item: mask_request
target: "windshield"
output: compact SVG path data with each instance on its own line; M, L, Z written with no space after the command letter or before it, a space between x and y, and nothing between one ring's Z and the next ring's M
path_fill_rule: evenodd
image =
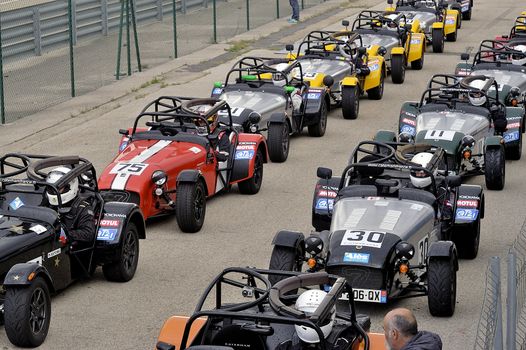
M464 113L460 111L443 111L441 112L427 112L420 114L417 118L417 132L424 130L439 130L459 132L466 134L475 134L485 128L489 128L489 121L487 117L469 113Z

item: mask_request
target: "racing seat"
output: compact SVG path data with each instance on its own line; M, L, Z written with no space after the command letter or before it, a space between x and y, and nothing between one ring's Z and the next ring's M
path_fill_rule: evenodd
M211 341L211 345L226 347L230 347L236 350L266 350L266 347L264 337L255 332L245 328L240 324L230 324L225 326L215 334Z
M434 208L435 212L438 210L436 197L431 193L427 191L421 189L411 188L400 188L398 194L398 198L401 200L409 200L421 202L428 204Z
M376 186L372 185L351 185L345 187L339 191L338 195L342 197L342 198L349 197L374 197L378 195Z

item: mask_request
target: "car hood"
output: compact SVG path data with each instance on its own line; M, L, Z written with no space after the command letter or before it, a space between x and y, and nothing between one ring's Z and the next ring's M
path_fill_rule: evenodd
M195 169L204 164L206 159L207 149L203 144L173 140L139 140L131 141L104 170L101 175L98 182L100 190L124 190L134 192L140 192L146 187L154 187L151 178L152 174L157 170L164 170L168 176L168 187L175 187L176 178L180 171L187 169ZM199 141L199 137L195 135L196 141Z
M376 45L381 46L382 46L388 49L398 45L399 41L396 37L388 35L374 34L367 34L363 33L365 34L361 34L363 45L368 48L369 48Z
M21 248L27 248L28 251L33 246L47 239L54 231L52 226L44 222L39 222L14 216L0 215L0 261L4 261L14 255L24 254L20 252Z
M257 112L262 115L261 125L265 124L268 118L273 111L280 108L285 110L287 100L284 95L261 91L251 91L237 90L235 91L227 91L221 94L219 98L226 101L232 109L232 116L235 118L241 115L246 108Z
M508 85L511 87L519 87L523 93L526 89L526 72L513 71L502 69L475 69L473 74L494 77L499 85Z
M351 66L348 62L344 61L328 59L311 58L309 59L301 59L302 70L304 79L309 80L315 79L315 73L322 73L326 75L337 76L344 74L350 74L352 70Z

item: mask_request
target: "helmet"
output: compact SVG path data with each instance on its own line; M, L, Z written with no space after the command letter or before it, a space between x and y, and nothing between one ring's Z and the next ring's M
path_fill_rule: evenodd
M390 14L386 16L385 17L391 20L386 22L383 26L385 28L392 31L396 31L398 28L398 24L393 20L396 20L397 16L396 14Z
M210 130L211 134L216 128L219 123L219 118L217 112L207 117L207 121L209 125ZM202 104L204 105L200 105L192 107L192 111L202 116L203 116L214 106L206 104ZM201 118L194 118L194 122L196 125L198 134L206 135L207 131L206 124Z
M468 93L469 100L472 105L477 106L481 106L485 104L486 102L486 98L485 94L479 91L473 91ZM469 85L474 88L479 89L479 90L483 88L485 84L484 80L480 79L479 79L472 81Z
M412 170L410 174L410 178L412 185L416 188L424 188L432 184L432 180L429 173L421 170L415 171ZM433 154L426 152L418 153L412 157L411 162L419 165L425 169L433 157Z
M272 79L275 86L283 87L287 84L287 80L291 81L290 80L292 77L291 73L287 74L286 79L284 74L278 74L273 74ZM283 72L288 66L288 64L286 63L280 63L276 65L275 70L279 72Z
M79 184L78 179L74 178L69 184L65 186L60 195L62 205L70 202L77 196L79 189ZM46 182L50 184L55 184L58 180L72 170L68 168L62 166L56 168L49 172L46 178ZM55 206L59 205L57 195L49 193L49 190L46 194L49 202L51 205Z
M324 291L320 290L307 290L300 295L296 301L295 305L296 309L303 312L308 316L313 314L324 298L328 294ZM295 325L295 329L298 336L304 343L319 343L319 338L317 332L312 328L301 325ZM335 317L335 309L334 307L328 322L320 327L325 338L331 333Z
M512 54L512 64L517 65L526 65L526 45L518 45L513 48L514 50L522 52L522 54Z

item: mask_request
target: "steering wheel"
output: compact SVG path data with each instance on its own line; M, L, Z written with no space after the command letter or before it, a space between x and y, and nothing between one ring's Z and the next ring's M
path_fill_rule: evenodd
M353 153L353 156L360 152L370 155L376 159L368 161L370 163L382 163L389 160L395 156L395 149L391 146L387 144L376 141L364 141L359 143L359 144ZM367 145L373 145L376 151L372 151L364 147Z
M47 174L41 170L48 168L62 166L69 166L79 164L81 159L77 156L59 156L57 157L52 157L46 158L30 163L27 169L27 174L29 179L36 181L45 181Z

